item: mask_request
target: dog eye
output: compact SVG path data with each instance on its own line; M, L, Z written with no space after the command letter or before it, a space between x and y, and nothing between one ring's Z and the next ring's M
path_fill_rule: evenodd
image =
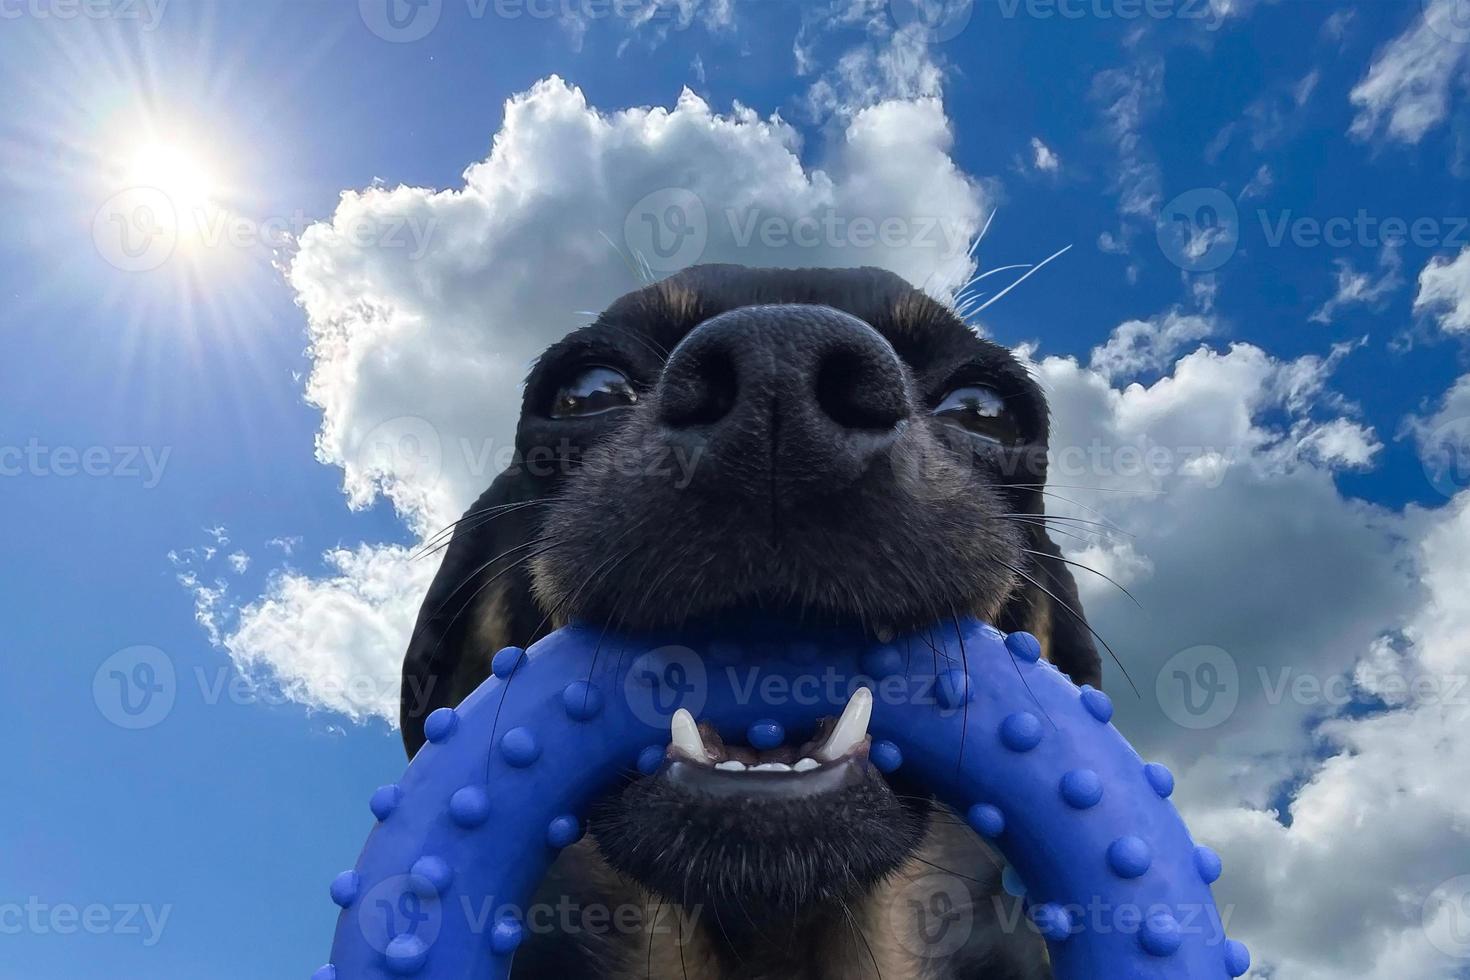
M958 425L987 440L1003 444L1016 444L1019 440L1019 433L1015 421L1007 410L1004 399L995 389L982 385L969 385L952 389L931 413L937 418Z
M628 378L615 369L603 366L595 366L583 370L573 381L559 389L552 404L550 415L555 419L592 416L632 405L637 402L637 394Z

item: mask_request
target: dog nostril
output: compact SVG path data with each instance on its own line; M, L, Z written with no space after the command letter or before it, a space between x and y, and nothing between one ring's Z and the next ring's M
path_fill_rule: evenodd
M901 373L867 351L848 348L840 348L827 354L819 365L815 381L816 399L822 411L838 424L848 429L887 430L893 428L908 415L908 406Z
M660 411L663 421L670 426L680 427L713 424L729 413L736 400L739 381L734 363L725 351L716 348L705 350L681 360L677 366L677 377L666 379Z

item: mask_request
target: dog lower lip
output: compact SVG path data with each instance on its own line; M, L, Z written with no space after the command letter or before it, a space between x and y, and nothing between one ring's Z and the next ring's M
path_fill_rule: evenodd
M865 752L800 773L748 770L737 773L726 772L677 757L668 762L659 775L675 786L709 799L739 798L745 800L785 800L800 797L813 797L835 792L858 784L867 777L867 758Z

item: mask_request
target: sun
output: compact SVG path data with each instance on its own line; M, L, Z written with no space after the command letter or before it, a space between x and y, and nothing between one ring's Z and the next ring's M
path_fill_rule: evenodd
M124 180L128 187L154 188L169 198L181 223L187 216L217 206L216 197L220 188L214 169L204 156L187 143L158 141L139 144L127 157Z

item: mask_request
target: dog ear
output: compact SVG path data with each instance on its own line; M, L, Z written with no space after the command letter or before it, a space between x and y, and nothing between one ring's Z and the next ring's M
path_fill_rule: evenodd
M1067 564L1060 560L1061 551L1042 528L1033 528L1028 532L1031 562L1027 571L1036 583L1027 582L1002 610L997 626L1006 631L1023 630L1036 636L1041 644L1043 656L1067 675L1076 685L1089 684L1099 688L1101 681L1101 660L1086 620L1074 578Z
M535 542L540 523L542 490L518 461L500 475L457 524L440 567L422 605L403 663L400 712L401 734L410 758L424 742L423 719L436 708L454 705L489 676L492 655L506 645L528 645L543 618L532 596L528 565L537 548Z

